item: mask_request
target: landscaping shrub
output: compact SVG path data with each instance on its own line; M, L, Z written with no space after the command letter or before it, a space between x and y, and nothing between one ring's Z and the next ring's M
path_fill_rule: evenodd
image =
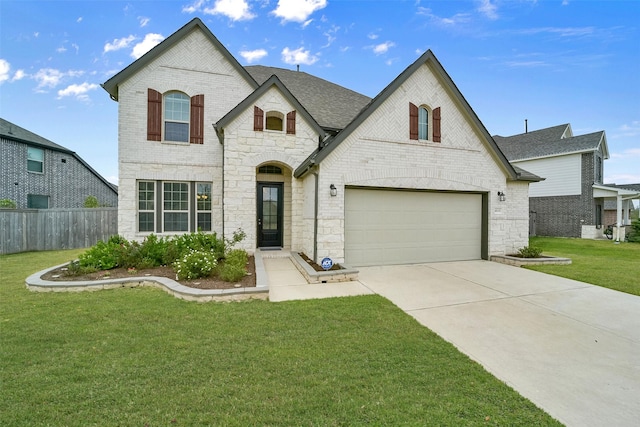
M84 201L84 207L87 208L96 208L100 207L98 199L94 196L90 195L89 197L88 195Z
M215 272L218 263L214 252L203 250L190 250L188 253L174 263L174 268L178 280L190 280L208 276Z
M225 248L225 242L217 237L217 233L206 234L199 231L198 232L180 235L174 238L173 243L176 247L178 258L180 258L190 250L210 251L214 253L217 260L224 258Z
M629 242L640 243L640 219L637 219L632 222L631 227L632 229L628 236L628 240Z
M0 199L0 209L16 209L17 207L16 202L10 199Z
M526 246L518 250L521 257L526 258L537 258L541 255L542 251L542 249L538 247L532 246Z
M222 280L229 282L236 282L242 279L247 274L247 270L246 266L248 261L248 255L246 251L239 249L235 249L228 252L225 257L224 263L220 269L219 275Z

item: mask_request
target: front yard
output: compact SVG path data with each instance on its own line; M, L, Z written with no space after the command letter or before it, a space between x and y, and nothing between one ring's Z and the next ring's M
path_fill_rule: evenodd
M202 304L178 300L157 289L141 288L75 293L31 293L25 289L24 278L33 272L71 260L80 254L81 250L0 255L0 424L13 426L158 425L470 425L559 425L553 419L382 297L372 296L279 303L261 301Z
M572 265L548 265L530 266L526 268L542 272L572 279L640 296L640 243L623 243L616 244L609 240L597 240L562 238L540 237L532 237L529 245L543 248L543 254L561 257L566 257L572 259Z

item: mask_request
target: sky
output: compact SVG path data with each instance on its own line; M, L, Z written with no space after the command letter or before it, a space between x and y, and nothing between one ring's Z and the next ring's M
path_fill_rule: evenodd
M610 156L604 163L604 183L640 183L640 0L587 0L248 0L60 1L0 0L0 117L76 152L105 178L117 185L118 104L99 86L192 19L198 16L242 65L257 64L305 71L373 98L426 50L431 49L490 133L505 136L524 133L526 119L529 131L570 123L575 136L605 130Z

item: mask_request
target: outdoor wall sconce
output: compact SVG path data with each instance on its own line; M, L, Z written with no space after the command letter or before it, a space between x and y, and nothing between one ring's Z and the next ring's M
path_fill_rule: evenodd
M500 191L498 191L499 200L502 202L504 202L506 199L506 194L504 192Z
M331 184L330 187L330 195L333 196L337 196L337 189L334 184Z

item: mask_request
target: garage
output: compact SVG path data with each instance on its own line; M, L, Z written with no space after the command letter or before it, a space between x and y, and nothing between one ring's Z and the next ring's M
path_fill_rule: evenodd
M345 194L345 263L352 266L384 265L481 259L483 242L482 236L483 222L483 194L471 193L412 191L380 189L347 188Z

